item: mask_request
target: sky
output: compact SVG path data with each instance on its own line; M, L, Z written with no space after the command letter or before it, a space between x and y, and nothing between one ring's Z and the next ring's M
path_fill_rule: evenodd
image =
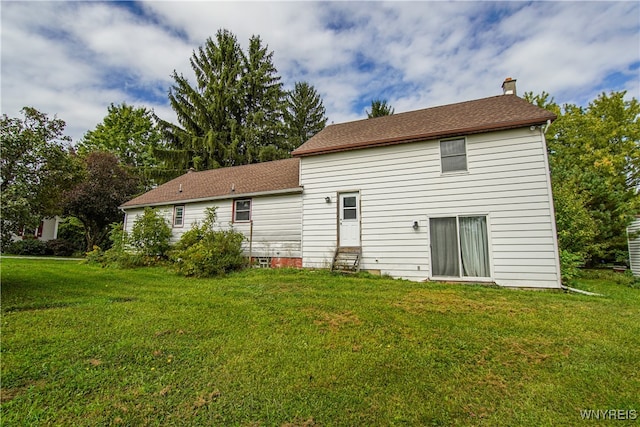
M251 35L259 35L270 51L285 89L292 89L295 83L303 80L314 86L322 98L330 124L365 118L373 99L385 99L397 113L502 94L501 84L507 76L516 79L518 94L548 92L559 103L586 105L603 92L627 90L627 98L640 98L640 2L416 2L282 2L144 1L139 2L17 1L0 2L1 25L0 101L2 114L19 118L21 107L30 106L67 122L66 133L76 142L102 122L110 104L128 104L149 109L165 120L176 121L167 98L174 70L194 82L195 78L189 62L193 52L221 28L234 33L245 52Z

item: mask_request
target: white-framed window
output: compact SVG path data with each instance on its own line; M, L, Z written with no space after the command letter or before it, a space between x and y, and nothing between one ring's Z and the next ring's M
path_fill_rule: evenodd
M342 200L342 220L356 220L358 219L357 215L358 211L357 204L357 196L356 195L352 196L344 196Z
M490 260L488 244L487 221L487 216L459 216L457 217L450 217L430 218L431 260L431 269L433 277L490 277Z
M240 200L234 200L234 222L246 222L251 220L251 199L244 199Z
M440 149L442 173L467 171L466 141L462 138L457 139L440 141Z
M183 205L176 205L178 206L174 206L173 225L175 227L183 227L184 223L185 206Z

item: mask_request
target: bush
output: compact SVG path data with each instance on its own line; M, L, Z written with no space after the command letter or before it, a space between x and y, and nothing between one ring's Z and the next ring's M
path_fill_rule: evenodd
M98 246L94 245L92 251L86 252L85 257L86 262L91 264L96 263L100 264L104 266L103 261L104 263L104 251Z
M163 216L155 209L146 207L142 215L137 217L134 222L130 236L124 236L123 240L139 255L146 257L164 257L169 249L172 232L171 228Z
M584 256L580 254L567 251L563 249L564 250L560 250L561 276L563 285L567 285L571 284L574 280L580 276L580 269L584 264Z
M67 240L63 239L57 239L53 240L50 240L46 242L47 253L49 253L55 256L72 256L76 252L78 248L71 242Z
M87 258L89 262L96 262L105 267L128 268L151 265L154 263L153 258L147 257L134 252L128 247L128 243L129 239L128 234L124 231L121 223L112 223L110 226L111 230L109 232L108 237L112 246L104 252L99 247L95 246L93 251L87 253Z
M86 251L87 246L85 235L85 228L81 221L75 217L65 217L59 222L57 237L59 239L67 241L74 249L74 253L82 253Z
M129 255L124 250L126 235L121 223L111 223L108 235L110 242L110 249L104 250L98 246L94 245L93 250L86 253L86 261L89 263L95 263L99 264L103 267L110 267L124 268L128 266L128 261Z
M135 218L131 234L124 231L121 223L112 223L109 238L111 246L107 251L91 251L91 262L97 262L104 266L110 266L122 268L128 268L157 265L165 261L167 252L170 248L171 229L162 215L152 208L145 208L143 215Z
M10 254L20 255L24 255L39 256L47 254L47 244L43 241L31 238L27 239L19 240L13 242L8 245L5 251Z
M194 224L191 230L187 231L176 245L174 250L169 254L177 271L186 276L207 277L221 275L232 271L241 269L245 264L245 260L242 251L243 234L232 229L226 230L214 230L213 226L216 216L214 208L208 208L203 225Z

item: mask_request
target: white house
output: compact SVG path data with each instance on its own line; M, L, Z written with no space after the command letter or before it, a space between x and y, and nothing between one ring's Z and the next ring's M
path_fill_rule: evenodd
M15 241L28 238L35 238L39 240L46 241L57 239L58 229L61 219L58 215L53 217L46 217L42 219L39 225L36 229L32 230L23 229L19 234L12 235L12 240Z
M233 227L247 236L245 252L260 263L275 267L282 266L302 267L301 250L301 197L302 189L299 185L299 159L288 159L277 161L197 172L189 172L125 203L121 208L125 213L125 231L131 231L135 219L147 206L157 208L172 226L174 243L195 222L204 219L206 207L216 207L217 223L220 228Z
M300 180L303 210L302 254L304 267L325 267L331 264L336 248L349 247L360 253L360 268L414 280L486 281L505 286L534 287L560 287L560 273L553 206L544 132L554 115L515 96L515 80L506 80L504 95L383 117L329 126L294 151L293 155L300 158Z
M560 272L553 205L544 132L556 116L515 96L515 80L507 79L503 85L504 95L387 116L328 126L293 152L294 159L187 174L125 204L127 228L131 227L134 215L145 206L161 206L174 223L176 235L201 215L205 206L217 205L221 223L230 221L247 233L249 221L253 221L253 255L275 258L290 257L306 268L331 268L348 261L355 268L418 281L430 279L451 281L490 282L504 286L560 288ZM254 171L268 168L270 177L282 176L286 184L257 191L249 184L255 182ZM220 187L203 185L197 195L191 195L188 181L197 175L224 182ZM300 167L296 178L290 168ZM176 218L181 218L181 226L176 226Z
M638 216L627 229L628 237L628 245L630 265L631 270L634 276L640 277L640 235L635 235L636 233L640 233L640 216Z

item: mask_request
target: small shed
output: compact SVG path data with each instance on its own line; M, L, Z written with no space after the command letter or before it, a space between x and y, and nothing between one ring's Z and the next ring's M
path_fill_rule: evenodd
M636 218L627 229L628 239L628 247L629 251L630 267L632 272L635 277L640 277L640 233L640 216L637 216Z

